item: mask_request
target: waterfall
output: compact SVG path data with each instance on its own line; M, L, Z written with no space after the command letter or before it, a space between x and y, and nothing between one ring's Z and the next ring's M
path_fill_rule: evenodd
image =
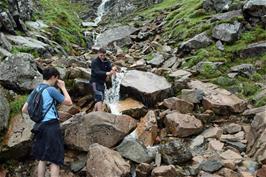
M126 72L126 68L121 68L121 71L115 75L112 76L112 87L110 89L106 89L105 92L105 98L104 102L110 107L111 111L111 113L118 115L122 114L120 113L118 109L117 111L116 104L120 99L120 86L122 81L124 77Z
M82 24L84 27L97 26L100 21L101 21L103 16L105 15L106 11L106 7L105 7L107 2L111 1L109 0L102 0L101 4L100 5L97 9L97 14L96 12L97 17L95 18L94 22L83 22Z

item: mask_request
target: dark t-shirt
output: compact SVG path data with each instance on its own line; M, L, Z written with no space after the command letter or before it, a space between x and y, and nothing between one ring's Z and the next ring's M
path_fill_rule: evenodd
M91 64L91 83L95 82L99 84L104 84L107 76L106 77L106 72L107 72L111 71L112 67L112 66L110 61L106 59L103 62L101 59L97 58L93 60Z

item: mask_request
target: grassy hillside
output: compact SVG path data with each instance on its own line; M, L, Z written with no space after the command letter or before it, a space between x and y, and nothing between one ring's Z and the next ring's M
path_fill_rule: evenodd
M225 62L222 66L217 69L213 69L211 66L205 65L203 71L195 78L208 80L225 88L234 91L241 97L245 97L251 101L258 92L262 90L259 83L263 83L266 77L266 54L260 56L249 58L239 58L236 54L242 49L246 48L248 44L260 41L266 40L266 31L260 24L247 29L245 27L240 37L236 42L229 44L224 44L225 50L223 51L218 50L214 43L209 47L197 50L185 56L186 60L182 65L181 68L190 68L192 67L201 61L220 62ZM183 42L204 31L211 36L211 33L214 26L223 23L232 23L236 20L245 24L247 23L243 17L243 16L236 17L230 20L214 21L209 19L216 13L214 12L206 12L202 7L203 0L182 0L178 1L170 0L164 0L163 2L143 11L136 12L139 15L151 19L163 13L166 14L163 38L172 42L174 47L179 47L181 42ZM244 63L249 63L255 66L260 62L260 66L256 73L249 78L242 77L230 78L226 75L229 73L230 67ZM257 106L266 105L266 97L264 97L254 103ZM235 0L232 4L238 4L240 0Z

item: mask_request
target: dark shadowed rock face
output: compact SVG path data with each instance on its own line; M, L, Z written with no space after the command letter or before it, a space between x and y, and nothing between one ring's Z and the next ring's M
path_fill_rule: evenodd
M162 145L159 150L162 156L162 159L164 163L169 164L181 164L186 162L192 159L192 154L189 149L185 144L178 140L176 140L169 143Z
M233 2L230 0L204 0L203 3L203 8L208 11L214 11L219 12L224 11L229 9L230 5Z
M128 116L117 116L109 113L101 112L92 112L85 115L78 115L69 120L70 124L65 125L64 131L65 141L66 145L74 149L85 151L88 151L90 145L94 143L98 143L104 146L109 147L113 147L125 137L132 129L136 127L136 120Z
M0 132L1 132L7 128L9 115L10 110L8 101L7 100L2 93L3 92L0 87L0 93L1 91L0 96Z
M248 45L246 49L243 49L243 50L239 52L239 54L241 58L252 57L261 55L265 53L266 53L266 41L262 41Z
M134 70L132 70L127 72L121 84L121 93L123 94L127 94L139 100L148 106L152 106L156 104L159 101L163 100L163 99L168 97L168 96L171 92L171 84L164 78L149 72L145 72Z
M0 65L0 84L4 87L13 90L17 92L23 92L32 90L36 85L42 81L42 77L40 73L38 72L36 63L34 62L32 54L20 53L11 56L5 59Z
M266 15L266 1L264 0L247 0L243 8L244 15L247 17L264 17L262 16Z

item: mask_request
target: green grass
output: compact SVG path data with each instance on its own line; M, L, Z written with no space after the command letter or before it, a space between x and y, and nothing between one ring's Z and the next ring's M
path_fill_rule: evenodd
M23 96L19 96L14 100L10 102L10 117L12 117L21 112L21 109L25 102L26 102L27 98L27 96L25 95L21 95Z
M11 53L12 52L14 54L23 52L21 53L30 53L36 58L40 56L40 53L38 51L31 48L30 48L23 46L13 46L12 49Z
M81 11L82 9L81 5L76 4L72 4L67 0L40 0L40 3L43 9L42 11L37 14L37 17L41 19L50 26L49 31L52 35L51 34L51 39L57 42L64 47L64 49L70 53L74 52L72 46L72 44L76 44L78 45L85 46L85 41L82 35L82 29L80 26L81 22L79 18L78 17L77 12Z

